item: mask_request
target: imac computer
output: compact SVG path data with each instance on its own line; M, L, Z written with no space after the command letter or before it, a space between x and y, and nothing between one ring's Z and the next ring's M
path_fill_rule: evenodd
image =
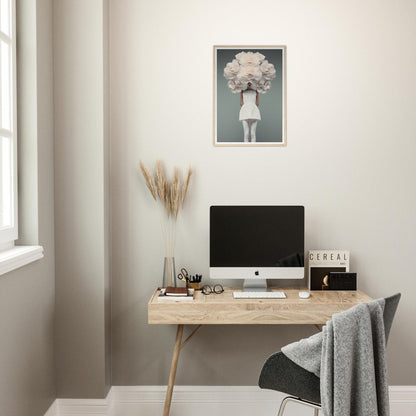
M267 279L304 279L304 206L210 206L210 279L244 279L244 290L267 292Z

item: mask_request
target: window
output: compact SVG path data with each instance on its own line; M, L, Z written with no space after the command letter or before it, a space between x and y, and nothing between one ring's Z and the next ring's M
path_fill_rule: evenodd
M18 236L17 231L17 173L16 100L16 41L15 18L15 0L0 0L0 249L4 249L12 247Z

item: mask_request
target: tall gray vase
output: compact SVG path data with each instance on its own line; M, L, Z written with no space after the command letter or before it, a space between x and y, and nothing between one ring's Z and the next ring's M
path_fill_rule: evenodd
M175 287L177 286L176 282L175 263L175 258L173 257L165 257L164 260L163 282L163 287L171 286Z

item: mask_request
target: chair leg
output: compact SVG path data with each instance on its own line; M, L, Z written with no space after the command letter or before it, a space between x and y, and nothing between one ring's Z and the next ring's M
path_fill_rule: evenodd
M282 416L286 405L289 400L290 402L291 397L287 397L283 399L280 406L279 411L277 416Z
M297 398L295 397L289 396L285 398L284 398L281 403L278 414L277 416L283 416L284 410L288 402L291 401L303 404L304 405L314 408L314 416L318 416L319 414L319 410L322 407L318 404Z

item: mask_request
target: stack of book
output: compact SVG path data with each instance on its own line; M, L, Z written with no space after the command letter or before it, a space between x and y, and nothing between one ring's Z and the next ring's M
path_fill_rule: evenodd
M193 300L194 298L194 289L183 287L173 287L169 286L166 288L162 288L160 291L158 296L158 300L179 301Z

